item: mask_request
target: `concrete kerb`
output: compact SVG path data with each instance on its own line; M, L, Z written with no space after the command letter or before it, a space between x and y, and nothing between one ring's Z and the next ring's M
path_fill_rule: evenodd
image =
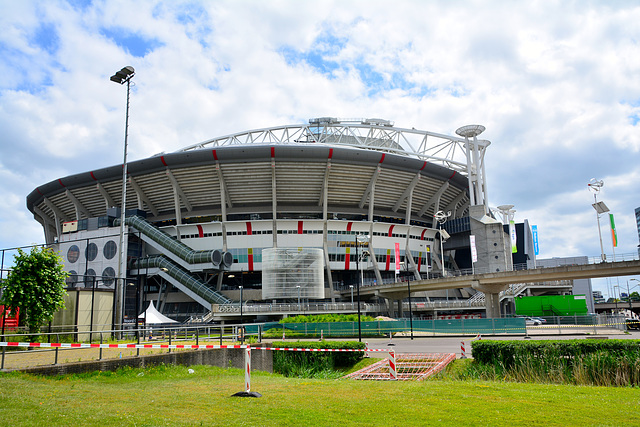
M187 350L158 354L133 356L92 361L68 362L60 364L44 365L22 368L6 369L2 372L9 372L16 371L41 375L56 375L77 374L98 371L114 371L122 367L141 368L162 365L179 365L188 366L197 365L216 366L224 368L232 367L245 370L245 349L240 346L228 346L234 348L220 348ZM258 370L269 372L273 372L273 360L270 352L255 352L251 355L253 367Z

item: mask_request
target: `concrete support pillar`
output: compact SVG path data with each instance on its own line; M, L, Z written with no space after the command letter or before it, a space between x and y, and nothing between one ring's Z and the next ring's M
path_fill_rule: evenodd
M482 292L485 294L486 313L487 318L501 318L500 304L500 300L499 293L507 289L509 285L489 284L482 284L475 280L472 284L472 288Z
M501 316L500 310L499 293L485 293L486 313L487 318L500 318Z
M404 300L401 299L397 300L397 304L398 310L397 309L398 314L398 318L403 318L404 315L403 310L403 301Z

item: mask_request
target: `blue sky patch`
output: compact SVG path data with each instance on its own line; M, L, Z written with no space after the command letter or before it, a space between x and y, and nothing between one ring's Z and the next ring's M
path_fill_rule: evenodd
M205 48L209 47L209 43L207 39L213 32L211 27L206 23L210 22L208 11L200 4L196 3L188 3L180 6L176 14L177 21L185 27L185 32L188 37L199 42L200 45Z
M50 54L55 54L59 48L60 40L55 26L50 23L42 23L30 37L29 41L31 45L34 45Z
M164 46L164 43L157 39L151 38L147 38L142 35L120 28L105 28L100 31L102 35L114 41L117 45L126 50L132 55L136 57L143 57L150 53L157 48Z
M88 7L92 6L93 2L92 0L67 0L67 1L74 9L79 10L86 10Z
M334 71L343 67L336 61L328 58L335 57L345 47L348 40L344 38L337 37L329 32L325 31L317 37L315 41L311 44L311 49L304 51L297 50L290 47L284 47L278 52L284 57L287 64L294 66L299 64L304 63L321 73L331 78Z

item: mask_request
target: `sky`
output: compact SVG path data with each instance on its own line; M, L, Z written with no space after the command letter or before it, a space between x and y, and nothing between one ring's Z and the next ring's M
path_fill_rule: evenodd
M625 1L311 1L291 0L255 1L162 1L0 0L0 125L0 249L44 242L43 229L26 207L26 196L38 186L64 176L122 163L126 91L108 78L126 64L136 68L130 103L129 160L141 159L160 152L170 152L214 137L247 130L289 124L304 124L312 117L381 118L394 121L397 126L453 135L459 126L478 123L487 127L481 138L492 141L485 155L489 206L514 204L516 223L526 219L538 226L540 258L601 255L593 196L587 185L592 178L605 181L597 201L604 201L614 215L618 238L617 256L637 254L639 239L633 210L640 206L640 25L640 3ZM601 217L603 244L609 260L613 251L607 217ZM593 289L610 292L612 284L596 281ZM628 277L616 282L625 289Z

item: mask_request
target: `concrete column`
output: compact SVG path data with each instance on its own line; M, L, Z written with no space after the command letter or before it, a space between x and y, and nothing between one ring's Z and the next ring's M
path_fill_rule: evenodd
M486 314L487 318L501 318L500 302L499 293L507 289L509 285L489 284L482 284L475 280L472 284L472 288L485 293Z

